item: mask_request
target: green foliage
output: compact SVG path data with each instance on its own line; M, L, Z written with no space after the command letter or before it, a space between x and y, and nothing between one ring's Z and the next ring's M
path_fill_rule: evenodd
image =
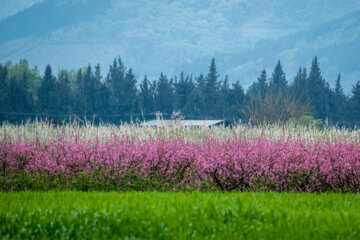
M309 75L305 68L300 68L291 84L288 83L280 61L276 64L270 79L267 79L267 72L263 70L256 81L248 88L246 94L239 81L220 76L214 59L212 59L207 74L198 76L186 75L183 71L179 76L169 77L162 73L156 80L148 80L146 76L138 87L136 75L131 69L126 68L120 57L114 59L103 79L99 64L93 68L89 66L82 69L74 70L61 69L56 75L48 64L42 77L36 68L30 68L26 58L15 64L8 62L4 65L0 65L0 122L6 121L19 123L23 120L39 118L53 119L59 122L70 117L83 123L87 119L96 119L96 123L103 121L117 124L121 121L126 122L135 119L153 120L157 111L162 113L165 119L169 118L174 111L181 111L186 119L225 119L229 121L249 120L257 122L261 121L280 122L286 121L291 117L298 117L304 114L293 114L298 109L306 109L306 114L310 114L317 118L323 119L328 118L330 124L351 127L359 125L360 113L359 87L355 84L350 96L345 95L342 88L340 74L333 89L329 85L321 75L320 66L317 57L313 59ZM259 121L245 112L261 110L258 114ZM270 114L271 117L261 117Z
M280 61L278 61L278 62L275 68L274 67L274 72L272 73L272 77L270 81L269 86L270 90L275 93L278 94L281 92L282 92L286 91L287 87L287 81L285 75L285 74L283 71L282 66Z
M13 173L0 176L0 191L40 191L63 190L92 191L172 191L175 189L190 191L198 190L198 186L194 183L182 183L182 180L186 178L192 172L174 172L174 179L170 179L161 174L154 172L149 173L149 175L140 176L135 173L135 169L122 176L118 175L113 172L104 172L100 170L95 170L90 173L81 172L75 176L66 175L61 172L55 175L46 172L34 173L28 173L24 171L17 173ZM208 186L201 190L214 189L214 186Z
M111 193L95 192L86 193L76 192L21 192L17 193L0 193L0 233L3 239L155 239L360 239L360 215L358 208L360 201L360 196L353 194L319 194L255 193L223 193L219 192L205 193L173 193L141 192Z
M169 114L173 111L174 107L173 105L174 101L174 94L173 83L172 79L169 80L165 74L161 73L159 78L157 82L156 81L155 95L155 99L156 109L161 112L164 113Z
M288 121L297 124L299 124L303 126L310 127L314 127L318 130L324 130L324 125L322 120L320 119L316 119L312 116L303 116L299 119L291 119Z

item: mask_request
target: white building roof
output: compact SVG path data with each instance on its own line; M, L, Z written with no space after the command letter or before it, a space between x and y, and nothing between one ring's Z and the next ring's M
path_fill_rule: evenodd
M149 121L141 123L142 126L154 126L152 127L161 126L174 126L178 125L183 126L187 126L191 127L191 126L195 127L199 127L203 126L204 127L208 127L216 125L221 123L225 121L223 120L153 120Z

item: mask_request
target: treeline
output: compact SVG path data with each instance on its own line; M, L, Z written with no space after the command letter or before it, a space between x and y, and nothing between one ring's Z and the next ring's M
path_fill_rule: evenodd
M240 119L257 123L295 120L309 114L318 119L328 119L329 124L338 124L342 126L350 126L359 125L360 113L360 85L358 81L352 88L351 95L344 94L341 84L340 73L337 79L335 87L331 88L322 76L317 58L313 59L309 74L306 68L300 68L292 82L288 83L279 60L270 77L264 69L255 82L245 91L238 81L231 84L227 76L220 78L216 66L215 60L212 59L208 73L204 75L194 76L181 73L180 76L170 77L162 73L157 80L149 80L146 75L139 83L131 68L127 69L119 56L114 60L105 76L103 75L99 64L94 67L89 66L78 71L62 69L55 75L48 64L42 77L37 68L31 68L25 59L16 64L10 62L0 65L0 121L19 122L26 119L43 118L48 118L59 121L72 117L81 121L85 119L90 120L118 123L121 121L153 119L160 112L164 118L170 118L174 111L180 111L186 119L226 119L230 121L236 121Z

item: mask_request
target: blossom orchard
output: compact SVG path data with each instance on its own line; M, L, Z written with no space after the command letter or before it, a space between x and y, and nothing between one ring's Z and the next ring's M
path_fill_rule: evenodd
M102 178L115 181L118 186L136 184L137 180L144 182L143 190L148 190L147 186L155 182L170 190L215 190L230 191L234 190L247 191L276 191L323 192L327 191L346 192L360 192L360 142L355 140L349 140L344 136L332 141L299 138L295 140L291 140L283 138L279 139L238 137L234 136L226 139L220 139L211 136L192 140L186 140L182 137L175 137L165 138L160 135L151 137L145 140L129 135L114 135L106 141L99 141L98 137L85 140L75 136L70 139L63 138L42 142L19 137L18 139L4 138L0 144L0 156L3 179L16 175L26 174L34 177L45 173L49 181L60 175L73 180L80 175L90 176L96 179Z

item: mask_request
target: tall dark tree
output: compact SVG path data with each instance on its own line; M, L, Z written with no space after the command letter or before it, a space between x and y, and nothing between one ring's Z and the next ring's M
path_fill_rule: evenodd
M107 77L107 82L110 88L111 96L111 100L112 106L111 108L113 113L120 114L124 114L124 106L122 103L125 93L123 87L125 77L126 73L126 69L120 57L116 58L118 59L114 59L113 63L110 67Z
M72 91L70 87L69 75L67 71L65 70L61 70L58 75L57 89L59 98L58 99L58 107L60 110L61 114L67 115L68 114L72 111L72 105L74 100L73 98Z
M276 95L280 93L278 92L284 93L287 89L287 82L284 71L283 72L282 66L280 61L279 60L272 74L272 78L271 78L269 86L271 91Z
M339 72L336 82L335 87L335 94L338 96L345 96L344 91L343 93L343 89L341 85L341 76Z
M229 111L229 107L231 99L230 93L230 89L228 76L227 74L222 82L221 80L220 87L219 96L216 107L217 109L217 116L222 118L224 119L228 117L229 117L230 112Z
M257 81L250 86L247 93L250 97L250 95L258 97L258 96L263 100L265 97L267 89L268 91L267 74L265 69L263 69L260 74L260 75L257 79Z
M331 93L329 101L330 109L330 114L329 118L331 119L333 123L339 123L341 124L344 119L345 113L347 106L346 107L347 98L343 91L343 89L341 85L341 77L339 73L336 81L335 88Z
M155 97L156 105L156 111L160 111L162 113L166 115L171 115L174 109L173 107L174 99L174 92L172 84L172 80L168 80L167 76L162 73L161 73L159 78L156 84L156 93Z
M138 99L137 90L136 85L137 81L132 69L129 69L126 74L124 80L124 81L121 87L122 89L122 103L123 113L129 114L130 115L133 113L137 114L138 110L138 103L137 105Z
M32 105L33 107L32 97L28 92L26 88L27 84L28 78L26 71L25 71L21 79L17 80L15 76L12 77L10 81L8 94L8 102L9 106L8 109L11 112L18 114L21 114L26 117L30 117L29 113L32 113ZM12 116L15 117L16 119L16 116Z
M145 115L144 117L147 118L149 118L151 113L155 112L154 111L155 105L155 98L154 100L155 93L154 88L151 82L148 80L146 74L143 80L140 85L140 91L139 95L140 103L140 109L141 113Z
M296 96L302 98L305 102L306 98L306 85L307 75L306 68L299 68L299 69L296 75L292 84L291 85L291 91L293 91Z
M58 110L56 109L58 96L56 85L56 80L52 73L52 70L49 64L48 66L47 64L44 75L43 80L37 94L38 98L37 103L39 110L41 113L49 115L53 114L58 113Z
M206 102L205 104L206 108L205 115L212 118L216 116L216 108L213 106L216 106L218 100L219 94L219 87L220 87L218 79L219 75L216 68L215 60L214 57L211 61L211 64L209 68L209 72L206 78L205 89L205 96Z
M229 106L228 106L230 114L230 119L232 120L236 120L244 118L241 112L241 108L243 108L246 101L246 96L244 92L244 90L240 84L239 81L236 81L236 83L232 84L232 88L230 90L230 94L229 92L230 98L229 102L230 102Z
M86 100L85 87L85 83L82 69L79 69L76 73L75 90L74 94L74 98L75 112L83 118L86 113L85 108Z
M205 115L206 103L205 91L206 81L204 75L200 74L199 76L195 78L195 86L191 93L190 94L188 102L187 112L187 116L193 119L203 119Z
M110 92L106 83L103 83L102 80L101 69L100 64L95 65L94 85L95 89L96 89L94 93L94 110L93 114L100 115L100 117L103 115L107 115L109 110L110 98Z
M93 74L92 69L90 65L88 65L88 66L82 77L82 79L84 86L84 104L83 108L85 116L90 116L94 114L96 98L96 92L97 90L95 84L95 78Z
M349 105L350 103L349 109L350 107L349 116L350 114L349 119L351 119L353 121L353 125L356 125L358 128L360 125L360 85L360 81L358 81L352 88L352 92L351 90L352 95L349 100Z
M7 79L8 71L6 66L1 64L0 65L0 121L2 121L6 120L6 115L5 115L8 109L8 85L6 79Z
M315 57L312 62L311 70L308 77L307 82L307 91L310 102L312 106L315 117L318 118L325 119L327 116L329 112L329 95L330 89L321 75L321 72L319 67L319 63L317 57Z
M190 108L189 110L190 105L188 104L190 100L189 100L191 93L193 90L195 86L191 76L186 76L182 71L180 75L179 81L175 81L174 87L175 93L175 106L177 110L181 110L183 112L182 113L186 114L190 112Z
M95 74L94 74L90 65L89 64L85 72L82 77L82 79L84 87L84 98L85 102L84 111L86 115L93 116L97 114L98 114L101 109L101 107L98 102L100 97L99 94L100 84L101 86L100 78L101 80L100 71L100 67L98 64L95 70Z

